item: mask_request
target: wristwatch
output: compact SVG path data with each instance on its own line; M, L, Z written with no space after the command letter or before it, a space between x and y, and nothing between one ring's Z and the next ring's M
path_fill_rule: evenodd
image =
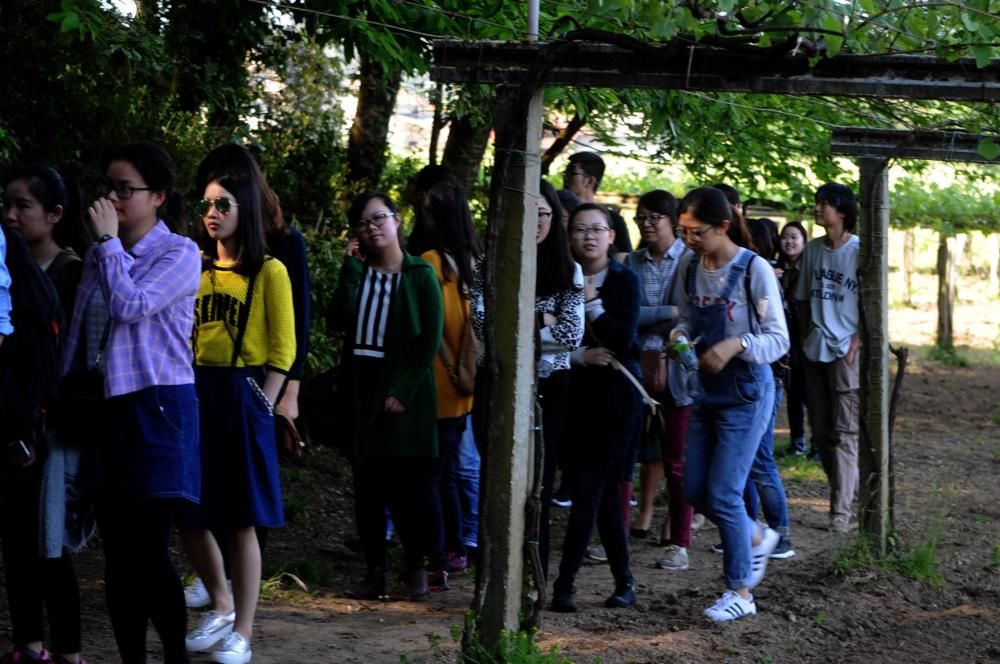
M113 239L115 237L109 234L104 234L98 241L99 244L102 244Z
M749 346L749 342L746 334L739 337L741 346L741 351L746 351Z

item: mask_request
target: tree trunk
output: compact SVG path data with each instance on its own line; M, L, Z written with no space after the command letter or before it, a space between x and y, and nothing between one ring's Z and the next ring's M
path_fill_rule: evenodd
M862 530L867 533L880 553L887 553L894 521L892 487L892 456L889 429L888 258L889 210L887 161L862 157L859 161L861 219L859 236L861 241L858 274L860 298L860 415L859 442L860 500L859 519Z
M914 269L915 235L915 230L911 228L905 231L904 240L903 263L904 293L904 304L908 307L914 307L913 294L912 277Z
M448 138L444 150L441 163L451 171L467 194L471 192L475 184L479 169L486 150L493 125L491 118L487 119L481 114L468 114L451 120Z
M940 348L949 350L954 348L953 329L953 296L954 292L953 275L951 267L951 249L948 235L942 231L939 235L939 241L937 257L938 287L938 317L936 345Z
M388 69L370 57L362 49L360 56L359 86L357 109L349 135L348 150L348 180L358 186L350 189L377 187L386 162L387 135L401 81L402 71L398 68Z
M1000 290L1000 234L994 233L989 236L989 292L991 296L996 296Z
M444 124L442 109L443 95L443 83L438 83L434 91L431 96L431 102L434 107L430 139L428 162L432 166L437 164L438 147L441 130Z
M159 17L158 0L136 0L136 16L146 27L151 33L155 34L159 32Z
M578 115L574 116L549 147L544 154L542 158L542 172L543 176L547 175L552 162L558 157L573 139L580 130L585 125L586 121Z
M961 276L962 266L966 256L966 250L969 246L968 242L969 236L967 233L962 233L951 239L951 265L953 292L953 300L957 295L957 287Z

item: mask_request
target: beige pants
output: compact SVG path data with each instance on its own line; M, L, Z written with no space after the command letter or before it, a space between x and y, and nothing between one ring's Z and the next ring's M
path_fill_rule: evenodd
M833 521L846 523L852 515L851 505L856 496L859 483L858 450L858 433L860 424L858 350L852 363L848 363L845 357L829 363L806 361L805 367L807 409L813 444L819 454L830 485L830 516Z

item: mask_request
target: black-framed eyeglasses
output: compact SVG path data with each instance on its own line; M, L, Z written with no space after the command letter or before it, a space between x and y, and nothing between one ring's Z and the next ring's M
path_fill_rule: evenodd
M681 226L679 228L681 236L686 238L691 237L695 237L700 238L709 231L716 227L714 226L708 225L699 229L691 229Z
M587 173L582 171L573 170L567 169L564 173L564 177L570 177L570 178L574 176L589 177Z
M640 227L647 225L654 226L660 221L665 218L667 218L667 215L662 215L653 213L645 215L641 214L636 214L634 218L635 224Z
M398 216L393 212L381 212L375 214L370 217L360 219L357 223L352 224L352 228L358 231L362 230L369 226L376 228L382 227L388 219Z
M213 199L200 199L196 206L198 213L202 216L207 215L210 209L214 207L220 215L226 216L233 206L238 206L238 203L226 197L220 197Z
M103 178L98 182L99 192L102 197L108 197L113 191L119 200L129 200L136 191L152 191L151 187L137 187L123 181L115 181L108 178Z

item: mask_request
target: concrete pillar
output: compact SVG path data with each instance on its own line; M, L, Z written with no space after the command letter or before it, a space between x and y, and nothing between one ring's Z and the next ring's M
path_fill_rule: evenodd
M859 451L860 481L860 525L878 551L886 553L893 526L891 483L891 451L889 435L889 412L888 265L889 209L887 160L862 157L859 161L860 173L860 205L859 234L861 242L859 269L861 320L860 397L861 415Z
M534 316L537 210L543 106L542 90L511 86L497 87L495 158L491 187L485 283L487 361L486 398L488 423L481 506L482 521L481 558L475 604L478 636L487 647L495 645L502 630L518 631L524 569L525 508L532 459L535 364L534 341Z

